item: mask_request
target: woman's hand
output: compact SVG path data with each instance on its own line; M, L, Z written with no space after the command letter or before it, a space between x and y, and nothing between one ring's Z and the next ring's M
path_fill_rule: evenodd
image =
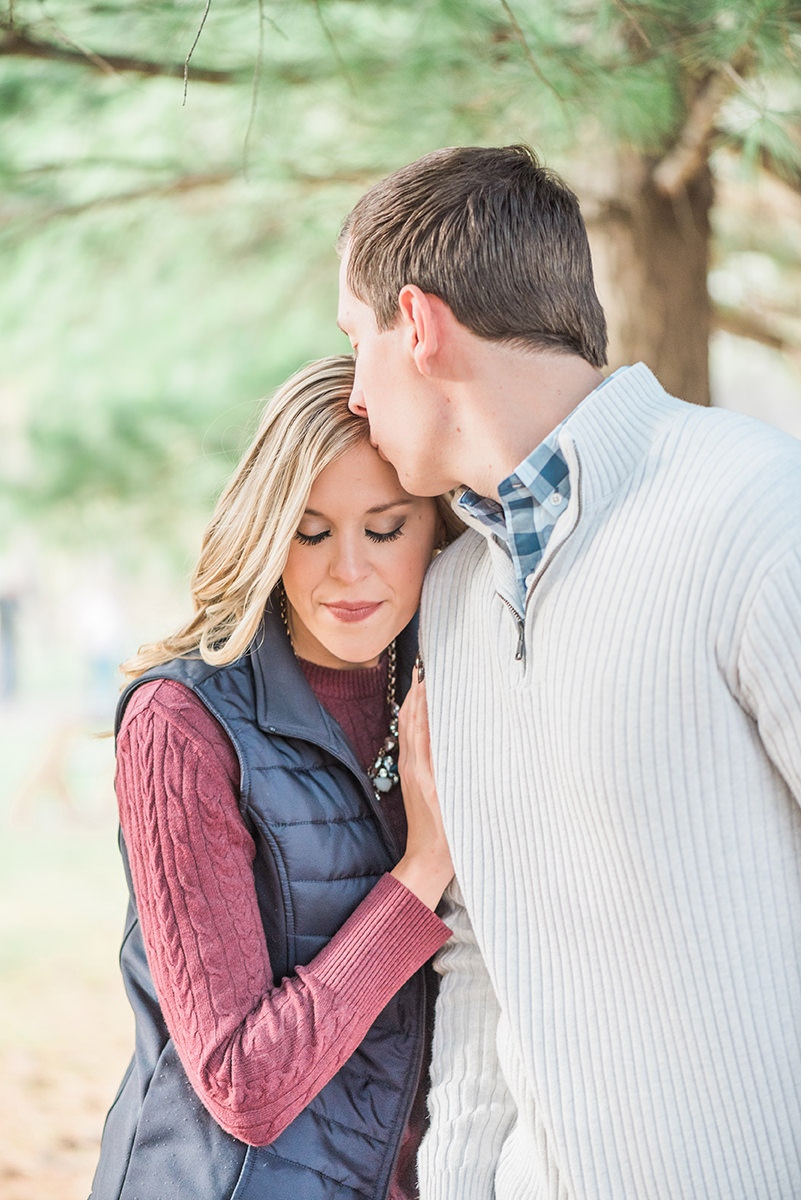
M444 832L434 778L429 732L425 685L419 681L417 668L415 668L412 685L400 711L399 724L399 769L408 827L406 853L391 873L431 909L435 909L454 872L450 854Z

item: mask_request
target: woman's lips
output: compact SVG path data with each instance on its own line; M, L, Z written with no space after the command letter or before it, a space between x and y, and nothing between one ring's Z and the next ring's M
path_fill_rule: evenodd
M324 605L334 617L345 623L354 623L367 619L381 606L381 602L364 602L360 601L350 602L340 601L342 602L329 602Z

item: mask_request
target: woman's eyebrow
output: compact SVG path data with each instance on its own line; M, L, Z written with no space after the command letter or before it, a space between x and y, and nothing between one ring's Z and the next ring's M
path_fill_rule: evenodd
M404 506L410 506L413 502L413 498L401 498L384 504L374 506L365 511L365 515L374 515L382 513L388 510ZM324 520L328 519L325 514L311 508L306 508L303 515L318 517Z
M390 509L411 505L413 502L413 498L400 498L385 504L374 506L366 511L370 515L381 513Z

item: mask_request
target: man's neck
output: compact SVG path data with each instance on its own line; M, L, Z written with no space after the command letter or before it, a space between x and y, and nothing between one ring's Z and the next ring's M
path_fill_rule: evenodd
M481 366L465 389L464 408L465 422L461 437L462 481L479 494L496 498L498 486L603 380L602 372L576 355L541 354L511 350L487 343L488 352L481 357Z

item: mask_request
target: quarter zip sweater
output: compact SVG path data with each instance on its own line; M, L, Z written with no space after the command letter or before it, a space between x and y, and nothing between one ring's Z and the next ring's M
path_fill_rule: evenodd
M434 960L441 975L429 1102L432 1124L421 1151L421 1195L427 1200L792 1200L801 1195L801 711L801 444L751 419L688 405L667 395L640 363L588 396L559 435L571 478L571 498L528 585L523 623L507 605L517 583L510 559L479 524L438 558L425 587L421 623L436 778L457 876L441 912L455 934Z

